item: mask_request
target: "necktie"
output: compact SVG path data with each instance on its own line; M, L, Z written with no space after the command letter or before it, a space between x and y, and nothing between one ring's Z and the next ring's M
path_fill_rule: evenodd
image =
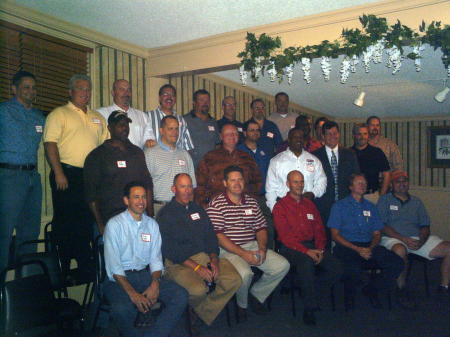
M335 200L336 201L337 201L339 197L338 192L338 168L337 159L335 154L333 150L331 156L331 166L332 172L334 179Z

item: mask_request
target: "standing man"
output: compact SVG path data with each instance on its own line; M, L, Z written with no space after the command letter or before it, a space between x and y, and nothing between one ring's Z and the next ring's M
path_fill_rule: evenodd
M103 288L111 308L111 317L115 322L121 336L128 337L142 336L147 337L153 336L158 337L168 336L180 318L187 305L188 294L184 289L173 282L162 278L163 263L161 252L161 238L157 222L146 215L144 210L147 208L146 185L136 182L131 182L124 187L123 200L127 209L109 220L104 235L104 251L106 271L108 278L103 284ZM162 302L164 306L161 312L149 328L139 329L135 328L133 323L138 312L148 313L157 302Z
M369 130L369 144L373 146L381 149L385 155L389 163L390 168L392 171L397 170L403 170L403 162L398 146L391 140L381 135L381 122L379 117L375 116L371 116L367 119L367 123Z
M101 145L89 153L86 159L83 172L86 199L93 214L98 227L99 233L103 234L105 226L109 219L121 212L126 208L122 198L122 192L127 183L133 181L140 180L145 184L148 198L147 205L149 206L146 212L150 215L153 214L152 203L152 192L153 188L152 179L147 169L143 151L137 146L132 144L128 137L131 120L126 113L120 110L116 110L109 115L108 122L108 129L112 138L107 140Z
M175 113L174 106L176 103L176 88L170 84L165 84L159 88L159 100L160 106L156 109L148 112L148 121L150 126L153 131L154 135L151 146L156 145L160 137L161 120L166 116L175 116L179 125L179 134L176 145L179 148L188 151L192 150L194 146L185 120L182 115Z
M283 140L280 131L275 123L265 118L265 104L263 100L259 98L252 100L250 107L252 112L252 118L244 123L244 128L246 128L249 122L255 122L259 125L261 132L261 136L257 144L268 150L267 154L272 158L276 150Z
M295 128L303 130L304 134L304 146L303 144L305 150L311 153L316 150L324 146L318 141L311 136L311 120L308 116L304 115L298 115L295 121ZM286 141L279 146L277 150L277 154L281 152L286 150L288 146L288 142Z
M325 224L328 219L333 203L348 196L350 192L348 188L349 184L349 179L352 174L360 172L358 161L353 151L340 146L340 132L338 124L333 121L327 121L323 126L323 135L325 146L312 153L321 161L327 180L327 185L325 193L321 197L316 198L315 202Z
M268 310L263 304L268 297L289 270L289 264L284 257L267 248L267 234L266 223L256 200L244 192L244 179L243 170L236 166L229 166L224 171L223 183L225 187L225 192L220 194L211 201L207 210L217 236L220 248L220 257L225 258L231 262L242 278L242 284L236 294L239 313L245 320L248 303L248 295L253 276L251 265L264 272L259 280L255 282L250 290L250 303L254 312L258 314L265 314Z
M274 221L281 246L280 253L287 258L291 265L295 265L304 301L303 322L308 325L316 325L315 312L318 308L316 286L316 268L321 272L320 276L331 285L339 281L342 273L340 263L330 252L325 250L327 240L324 227L319 213L313 202L303 197L304 178L301 172L294 170L288 174L286 183L289 189L288 194L276 203L273 210Z
M278 154L278 155L271 159L269 166L266 184L266 192L267 206L272 210L278 198L284 197L288 191L286 183L288 173L294 170L298 170L303 174L305 183L303 196L311 200L321 197L325 193L327 184L327 179L322 167L320 160L316 157L303 149L304 132L300 129L292 129L289 131L288 142L289 146L287 150Z
M260 172L253 158L246 152L236 149L236 146L239 138L237 128L231 124L227 124L222 128L221 135L222 145L218 149L208 152L201 161L196 171L197 183L197 187L195 191L195 198L196 202L205 208L214 197L225 190L223 183L223 169L231 165L242 167L246 188L245 192L257 199L260 194L262 185Z
M380 195L384 195L388 191L390 180L390 167L386 157L381 149L369 145L368 140L369 136L368 131L368 126L365 124L354 124L353 131L354 144L352 148L356 154L361 172L365 175L368 184L365 198L376 204ZM382 183L380 187L380 176L382 176Z
M185 173L178 173L174 179L172 189L175 196L160 212L157 218L162 237L163 247L162 252L165 257L166 273L167 277L182 286L189 292L190 298L189 303L193 310L207 325L211 325L230 299L241 285L241 278L231 263L226 259L218 259L219 251L218 242L210 220L204 209L193 201L193 188L192 181L189 175ZM215 283L214 289L208 287L208 283Z
M114 104L110 106L99 108L97 111L107 120L112 112L119 110L125 112L133 122L128 129L130 129L128 139L135 145L142 149L143 149L145 145L150 146L151 144L150 139L154 139L153 131L150 124L148 122L146 117L142 111L135 109L131 107L132 89L130 84L127 80L119 79L114 82L111 92Z
M319 117L321 118L317 118L314 123L314 127L316 140L320 142L323 146L324 144L324 142L322 128L323 124L329 120L325 117Z
M219 134L220 133L224 125L229 124L235 125L238 131L239 135L239 143L243 142L244 137L243 132L243 124L236 119L236 99L232 96L226 96L222 101L222 105L223 117L217 121Z
M295 123L297 116L299 115L293 112L289 112L289 96L284 92L280 92L275 95L276 112L271 113L268 119L276 124L281 133L282 139L285 140L288 138L288 134L289 130L295 127Z
M60 244L61 257L63 261L63 271L69 271L71 257L76 258L80 270L92 267L92 257L90 245L92 238L92 226L94 219L85 200L83 177L83 170L85 159L90 152L102 143L109 136L105 120L101 114L88 108L91 96L91 79L85 75L73 75L69 82L69 90L70 100L67 105L54 109L48 116L44 132L44 146L47 159L51 167L50 180L50 185L52 189L53 213L52 230L55 234L55 238Z
M159 211L166 203L170 202L173 196L173 192L170 187L175 176L180 173L186 173L193 177L193 184L196 185L194 169L192 159L187 151L176 146L179 136L179 123L177 118L171 114L163 117L160 123L158 144L151 148L145 149L145 157L146 165L152 177L154 184L154 214L157 215Z
M363 288L363 294L369 298L373 308L382 308L377 295L379 291L393 288L396 279L404 268L403 259L379 245L381 237L381 232L383 225L376 206L363 197L368 185L363 174L354 174L350 177L349 186L351 194L333 205L327 225L331 229L332 237L335 242L334 253L341 261L344 272L344 280L345 304L346 310L353 309L355 292L362 270L362 266L365 261L374 262L382 271Z
M207 152L213 150L220 141L217 122L209 113L210 105L210 96L209 92L203 89L199 89L193 93L193 110L184 116L189 132L191 135L194 147L194 148L189 151L196 169L200 161Z
M6 268L8 264L10 245L14 229L16 230L16 248L25 241L38 239L41 222L42 192L40 176L37 170L37 152L44 128L45 120L42 112L32 106L36 96L36 84L34 75L25 71L18 71L12 79L12 90L14 97L10 100L0 104L0 218L2 222L0 229L0 270ZM25 245L20 253L30 253L36 251L36 245Z

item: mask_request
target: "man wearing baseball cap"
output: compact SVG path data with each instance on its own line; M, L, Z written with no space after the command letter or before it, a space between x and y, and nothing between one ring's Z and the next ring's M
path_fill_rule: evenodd
M377 204L381 218L384 223L383 236L381 244L403 258L405 263L405 267L402 273L397 280L400 291L406 293L405 285L407 265L408 261L407 258L409 253L415 254L427 259L432 260L436 258L443 258L441 269L441 281L438 291L446 296L449 292L448 288L450 272L450 242L444 240L434 235L430 235L430 219L422 201L418 198L409 194L409 181L407 173L401 170L392 172L391 177L392 192L381 196Z

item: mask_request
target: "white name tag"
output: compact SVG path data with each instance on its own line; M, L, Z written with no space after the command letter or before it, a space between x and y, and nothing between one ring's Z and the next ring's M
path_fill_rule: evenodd
M371 216L371 212L366 210L363 210L363 215L367 217L370 217Z
M312 214L307 214L307 219L312 220L314 220L314 215Z
M290 126L291 130L293 128L295 128L295 124L294 124Z
M42 133L43 132L42 125L37 125L36 124L35 129L37 133Z
M200 219L200 217L199 213L194 213L190 215L190 216L192 220L196 220Z
M141 234L141 240L145 242L150 242L151 240L151 236L150 234L142 233Z
M92 122L96 124L101 124L101 123L100 119L94 118L92 118Z
M267 132L267 137L272 138L274 137L274 134L271 132Z
M260 155L265 156L265 152L261 150L260 153Z
M117 161L117 167L120 168L125 168L127 167L126 162L127 161Z
M238 129L238 132L243 132L243 129L240 127L236 128Z
M246 209L245 211L245 215L252 215L252 209Z
M396 205L390 205L390 210L393 210L398 211L398 206Z
M179 161L179 166L185 166L186 164L184 160L179 160L178 163Z
M215 127L213 126L208 126L208 130L211 131L215 131Z
M306 167L307 171L312 172L314 172L315 169L314 164L307 164Z

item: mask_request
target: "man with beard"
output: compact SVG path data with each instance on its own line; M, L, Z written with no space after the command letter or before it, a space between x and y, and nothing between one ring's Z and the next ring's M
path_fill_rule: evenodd
M145 145L150 146L151 144L150 139L154 139L153 131L150 124L146 121L148 120L142 111L135 109L131 107L132 88L129 82L123 79L118 79L113 84L111 93L112 95L114 104L110 106L99 108L97 111L107 120L111 113L118 110L124 111L133 122L130 127L130 130L128 138L132 143L142 149L143 149Z
M159 100L160 106L156 109L148 112L148 121L153 131L154 135L151 146L156 145L160 139L161 135L160 136L161 120L166 116L173 116L177 119L179 126L179 135L176 143L176 147L188 151L193 149L194 147L186 122L182 115L175 112L174 107L176 103L176 88L170 84L165 84L159 88Z
M220 141L217 122L209 113L210 105L210 96L209 92L203 89L199 89L193 93L193 110L184 116L185 120L193 141L194 148L189 151L196 169L200 161L206 153L214 149L215 147Z
M129 125L132 121L124 111L116 110L111 113L108 119L108 127L111 137L89 154L86 159L84 169L84 178L86 199L95 218L100 234L103 234L105 226L109 219L124 210L126 206L123 202L121 193L128 182L139 180L146 185L147 199L147 214L153 215L152 202L152 180L146 166L143 151L138 147L130 142L128 138L129 132Z
M275 123L280 131L283 140L287 140L289 130L295 127L295 123L297 116L299 115L293 112L289 112L289 96L284 92L280 92L275 95L275 103L277 111L270 114L271 115L267 118L271 121Z

